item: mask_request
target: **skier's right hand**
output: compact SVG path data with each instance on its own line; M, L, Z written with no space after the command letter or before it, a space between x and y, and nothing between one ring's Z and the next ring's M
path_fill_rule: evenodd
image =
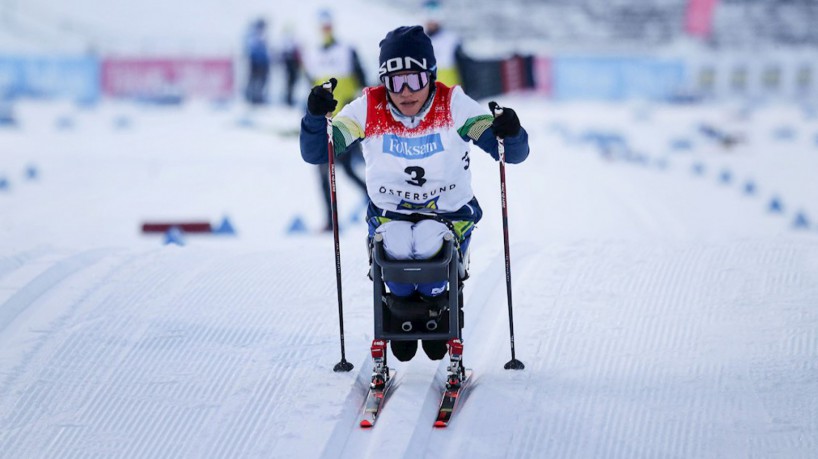
M318 116L325 116L333 112L336 109L338 101L334 99L332 92L337 85L337 81L334 77L328 81L321 85L317 85L312 88L307 101L307 108L310 114Z

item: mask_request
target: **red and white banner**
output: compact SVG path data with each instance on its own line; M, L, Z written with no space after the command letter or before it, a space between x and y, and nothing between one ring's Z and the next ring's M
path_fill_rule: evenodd
M685 31L691 36L703 38L710 37L712 30L713 18L716 7L719 0L688 0L685 21Z
M552 74L551 59L547 57L534 57L533 69L535 88L537 91L544 95L550 96L552 92Z
M504 93L508 93L527 89L527 83L525 62L522 56L514 56L501 62L501 74L502 88Z
M181 59L165 58L107 58L102 61L101 82L104 95L116 97L152 97L173 95L182 97L223 98L233 97L235 88L232 62L231 58L215 58L205 59L185 58Z

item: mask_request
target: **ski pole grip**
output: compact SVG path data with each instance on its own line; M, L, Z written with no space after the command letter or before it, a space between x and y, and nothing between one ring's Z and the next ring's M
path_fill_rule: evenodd
M337 85L337 79L335 78L330 78L330 79L322 84L322 87L328 91L332 93Z
M490 110L495 118L501 116L503 112L503 108L498 105L495 101L492 101L488 103Z

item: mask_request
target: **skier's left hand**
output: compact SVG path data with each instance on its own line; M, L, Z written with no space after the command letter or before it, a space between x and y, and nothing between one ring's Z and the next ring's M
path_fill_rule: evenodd
M513 137L519 134L521 127L521 125L518 117L513 109L506 107L500 108L495 102L491 112L496 113L498 108L500 113L495 117L491 127L495 135L500 138Z

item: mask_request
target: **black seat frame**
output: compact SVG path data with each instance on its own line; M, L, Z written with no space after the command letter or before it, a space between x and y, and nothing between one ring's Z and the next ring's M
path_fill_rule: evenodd
M371 274L374 285L373 293L374 305L374 338L398 341L417 340L447 340L453 338L461 339L460 312L460 293L461 283L459 277L459 250L452 234L448 232L444 237L444 243L440 252L430 260L389 260L385 254L382 235L378 234L372 239L372 259ZM442 281L448 279L448 288L446 292L448 305L444 313L448 315L448 329L431 331L425 330L415 331L391 330L390 324L391 313L387 305L390 293L386 291L384 282L388 281L413 284Z

